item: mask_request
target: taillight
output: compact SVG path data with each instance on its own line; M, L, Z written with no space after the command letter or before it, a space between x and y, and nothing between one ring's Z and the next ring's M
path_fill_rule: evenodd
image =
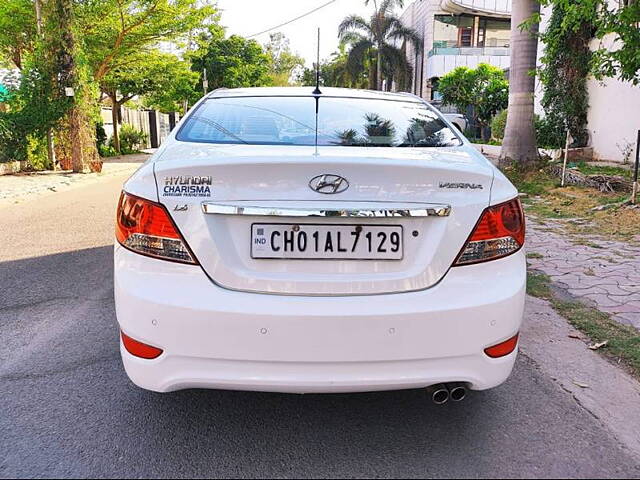
M163 259L192 264L197 263L186 244L166 210L162 205L122 192L118 206L116 224L116 237L119 243L131 250L138 253Z
M472 264L505 257L516 252L524 245L525 235L525 223L524 214L519 199L516 198L510 201L497 205L489 207L485 210L455 262L453 266Z

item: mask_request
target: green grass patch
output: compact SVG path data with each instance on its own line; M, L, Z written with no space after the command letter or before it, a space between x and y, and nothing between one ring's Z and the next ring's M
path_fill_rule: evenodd
M468 136L468 139L471 143L478 144L496 146L500 146L502 145L502 141L494 139L484 140L480 138L469 138Z
M559 185L559 180L546 172L542 169L525 173L515 168L505 168L503 172L521 193L526 193L527 195L536 196L544 195Z
M608 205L610 204L615 205L624 203L630 199L630 194L615 195L617 194L610 194L608 195L603 195L595 197L595 201L600 205Z
M541 162L536 170L529 172L524 172L514 166L502 169L505 174L523 195L521 199L527 213L540 219L571 220L563 222L563 229L568 233L584 235L599 235L613 239L627 241L640 234L640 210L627 209L621 206L628 198L628 194L618 193L603 193L594 188L574 186L559 187L559 179L548 172L548 167ZM609 208L598 211L597 207L611 204ZM617 167L601 167L617 169ZM593 166L588 168L599 168Z
M552 292L550 286L551 282L550 277L543 273L537 272L529 271L527 277L527 285L526 289L528 294L535 297L550 300L552 295Z
M631 170L619 167L607 166L600 166L594 165L590 163L584 162L580 162L576 164L571 164L571 166L577 168L579 172L585 175L600 175L621 176L625 178L632 178L632 174Z
M572 325L584 333L595 343L607 341L607 346L597 351L609 358L624 363L635 376L640 377L640 332L631 326L623 325L612 319L610 315L576 300L570 300L552 287L550 278L543 273L528 271L527 294L550 301L553 308Z
M541 259L545 257L541 254L536 252L526 253L526 258L531 259Z
M577 238L572 240L573 245L580 245L598 249L604 249L604 247L592 241L579 238Z

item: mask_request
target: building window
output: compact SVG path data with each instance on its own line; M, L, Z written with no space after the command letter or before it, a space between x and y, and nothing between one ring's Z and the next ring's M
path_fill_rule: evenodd
M435 15L433 48L493 47L510 47L510 20L498 19L465 15Z
M437 48L445 48L468 47L473 46L473 37L474 17L465 15L458 16L448 15L435 15L434 42L433 46Z
M485 38L483 46L488 47L510 47L510 21L508 20L486 19L485 28L486 33L484 35Z

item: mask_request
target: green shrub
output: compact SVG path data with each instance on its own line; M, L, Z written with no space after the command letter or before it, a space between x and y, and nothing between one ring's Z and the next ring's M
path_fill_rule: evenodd
M491 133L493 138L499 140L503 140L506 126L507 116L508 111L505 109L498 113L494 116L491 122Z
M552 124L547 117L541 117L535 114L535 121L536 138L538 147L550 149L559 148L563 148L565 139L566 132L563 128ZM501 141L503 140L506 127L507 115L507 110L503 110L494 116L491 125L492 137Z
M541 118L537 115L535 122L537 143L539 148L555 149L560 148L564 148L566 131L563 127L555 125L546 117Z
M466 138L473 143L473 141L477 139L477 130L473 128L469 127L467 127L464 131L463 133Z
M52 167L49 161L47 147L47 141L46 137L41 137L33 135L29 135L27 138L27 163L29 168L35 170L45 170Z
M96 125L96 145L99 151L101 146L102 147L106 146L107 142L107 135L103 125L103 121L99 121Z
M112 146L108 145L99 145L98 148L99 155L102 157L109 157L118 156L118 154L114 148Z
M135 153L142 147L146 145L147 138L147 134L140 130L138 130L134 127L128 124L123 124L120 133L120 137L121 149L126 153Z
M120 145L121 154L129 154L138 152L140 148L146 145L147 138L147 134L142 131L137 129L131 125L127 124L122 124L119 131ZM113 148L113 137L109 141L109 146Z
M32 168L47 168L48 160L46 156L46 133L48 129L53 128L63 116L71 104L69 100L58 96L55 90L55 83L45 74L30 64L26 64L20 78L20 85L16 88L9 89L9 93L3 97L4 103L4 111L0 111L0 162L19 161L27 161Z

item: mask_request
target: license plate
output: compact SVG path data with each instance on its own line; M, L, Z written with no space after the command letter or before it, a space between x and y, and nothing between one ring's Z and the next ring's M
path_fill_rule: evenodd
M265 259L333 259L369 260L401 260L403 256L403 226L361 225L293 224L252 224L251 253L252 258Z

